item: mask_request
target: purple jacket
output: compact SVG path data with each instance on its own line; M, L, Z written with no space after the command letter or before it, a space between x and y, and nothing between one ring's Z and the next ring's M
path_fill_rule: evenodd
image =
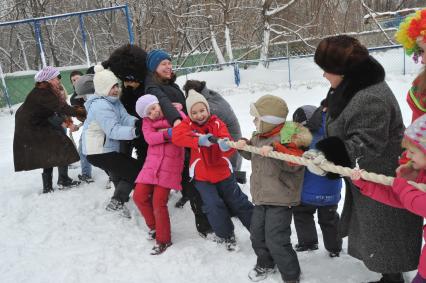
M153 121L148 118L144 118L142 129L145 139L149 146L148 148L147 155L144 165L135 182L137 183L152 184L161 186L167 188L178 190L182 189L181 184L183 165L184 167L184 148L176 146L171 141L171 137L168 136L167 131L157 131L160 129L165 129L170 128L170 125L165 118L155 121ZM181 112L182 117L186 116Z

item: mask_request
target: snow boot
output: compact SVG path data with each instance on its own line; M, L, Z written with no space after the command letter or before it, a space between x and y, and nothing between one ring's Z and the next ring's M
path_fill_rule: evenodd
M85 174L81 174L83 175L78 175L78 179L82 182L84 182L88 184L89 184L94 182L93 178Z
M153 247L151 252L149 253L152 255L158 255L163 253L166 249L172 245L172 243L170 242L168 243L156 243L154 247Z
M42 173L43 188L43 192L41 193L50 193L54 191L52 185L52 174L46 173Z
M60 166L62 167L58 167L58 180L57 184L58 184L60 190L68 189L80 185L81 182L80 181L76 181L72 179L68 176L68 166Z
M183 196L175 203L175 207L178 208L183 208L187 201L189 201L189 198L188 198L184 196Z
M318 250L318 244L296 244L295 247L295 251L299 252L308 251Z
M269 268L264 268L256 265L249 273L248 276L251 281L256 282L266 279L269 275L274 273L276 272L276 268L275 267Z
M127 207L124 203L116 199L112 198L108 205L106 206L106 210L109 211L115 211L119 212L119 215L126 218L131 218L131 216L130 212Z

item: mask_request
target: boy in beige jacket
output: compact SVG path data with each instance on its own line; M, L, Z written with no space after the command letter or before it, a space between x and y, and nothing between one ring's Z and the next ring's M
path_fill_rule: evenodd
M262 148L263 155L259 155L240 150L241 155L252 162L252 174L250 180L250 187L252 200L255 205L250 228L252 246L257 256L257 264L249 274L249 278L253 281L259 281L264 279L278 268L284 281L288 283L294 283L299 282L300 268L296 253L293 249L290 238L291 232L292 207L299 204L304 172L304 167L264 156L273 149L281 151L285 147L290 152L296 152L303 148L309 147L312 137L308 129L298 124L285 121L289 110L284 100L276 96L266 95L251 105L250 114L255 117L254 122L256 126L256 131L250 140L241 140L237 142L237 147L241 149L247 144Z

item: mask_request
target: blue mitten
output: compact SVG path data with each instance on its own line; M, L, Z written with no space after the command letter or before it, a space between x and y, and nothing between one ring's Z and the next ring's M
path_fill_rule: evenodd
M229 138L224 138L222 139L218 139L218 141L217 142L221 151L225 152L231 149L231 148L227 143L229 140Z
M167 131L168 136L171 138L172 136L172 128L168 128Z
M213 136L212 135L211 133L207 134L206 134L199 136L198 144L201 146L209 147L213 144L209 141L209 137Z

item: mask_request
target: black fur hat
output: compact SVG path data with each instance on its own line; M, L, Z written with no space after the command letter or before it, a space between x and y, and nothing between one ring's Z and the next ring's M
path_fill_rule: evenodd
M127 80L132 81L144 82L147 72L146 63L147 52L140 47L136 45L126 44L114 50L107 61L102 62L103 66L110 69L121 81Z

